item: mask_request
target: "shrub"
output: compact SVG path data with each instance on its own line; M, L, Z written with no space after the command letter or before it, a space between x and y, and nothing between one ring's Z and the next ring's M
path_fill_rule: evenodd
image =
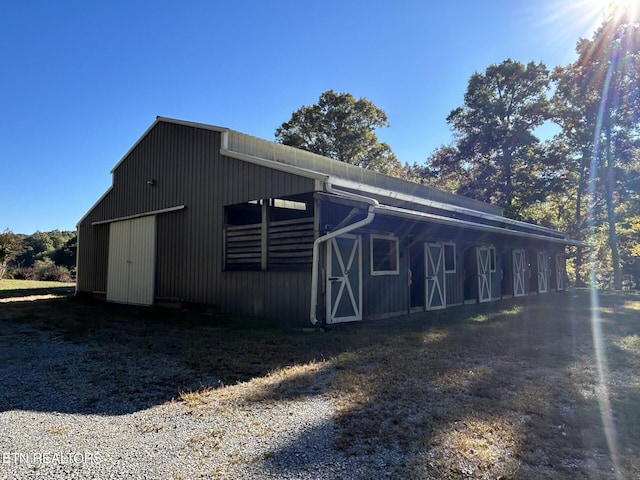
M49 281L68 282L72 282L73 280L69 270L62 266L53 266L55 267L46 270L41 276L41 280Z
M52 259L45 257L41 260L36 260L34 263L34 267L38 274L38 280L50 281L71 282L72 278L67 268L55 264Z
M31 267L21 267L16 269L12 270L11 275L13 279L20 280L39 280L39 273L35 268Z

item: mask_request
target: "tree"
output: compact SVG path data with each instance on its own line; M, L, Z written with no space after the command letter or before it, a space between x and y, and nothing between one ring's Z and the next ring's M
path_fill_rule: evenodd
M590 208L590 199L588 195L589 177L594 136L593 131L596 123L599 100L599 94L583 80L584 70L578 61L563 67L555 67L552 77L555 87L552 103L552 116L555 122L561 129L555 140L564 150L565 166L574 174L573 185L568 188L573 194L569 204L573 214L573 219L568 232L576 239L587 240L588 213ZM583 273L583 249L578 247L574 264L576 275L576 285L581 286L587 285Z
M637 10L619 6L610 10L591 40L580 39L577 45L578 60L566 67L556 69L553 75L556 85L553 103L556 120L562 129L562 134L571 152L570 160L574 163L578 176L575 205L576 226L583 230L588 221L593 235L600 230L600 213L597 209L602 203L604 210L603 220L606 226L613 285L615 289L622 289L622 258L627 256L625 252L621 253L617 223L627 224L630 210L623 205L637 195L638 189L632 186L638 170L631 167L637 152L640 136L640 83L638 77L640 70L640 23ZM583 200L585 195L589 202L588 209ZM588 216L583 213L586 208Z
M459 157L458 164L467 171L469 179L458 191L480 200L503 205L506 215L517 218L520 207L531 202L531 170L539 160L540 141L534 134L534 130L549 119L549 103L546 95L549 84L549 72L544 64L531 62L526 65L508 58L500 64L488 66L484 74L476 72L470 78L462 107L454 109L447 118L447 122L453 127Z
M49 232L45 232L37 231L30 235L23 235L24 250L16 259L16 263L21 267L29 267L33 266L36 260L41 260L45 257L50 257L56 264L71 267L73 264L73 259L68 250L69 246L74 244L77 241L75 232L67 231L54 230Z
M4 278L8 268L9 262L22 252L23 248L23 244L20 236L7 229L4 232L0 233L0 279Z
M379 142L375 132L375 128L388 127L388 120L384 111L365 98L356 99L349 93L340 93L330 90L321 94L318 103L310 106L304 106L292 113L292 118L277 128L275 134L277 142L382 173L399 176L403 168L388 144Z
M464 194L469 178L463 162L455 145L442 145L433 152L422 165L415 163L412 165L405 165L405 172L403 176L409 180L453 193Z

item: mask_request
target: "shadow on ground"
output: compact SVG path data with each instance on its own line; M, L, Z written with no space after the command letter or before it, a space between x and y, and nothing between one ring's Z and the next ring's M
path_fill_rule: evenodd
M638 352L620 356L614 342L620 332L636 341L640 332L637 309L623 308L620 296L602 296L602 308L608 315L603 321L603 355L610 360L605 386L598 384L596 357L591 326L592 319L588 292L580 292L503 302L499 305L480 306L409 321L393 335L380 337L379 349L365 344L352 353L336 356L334 387L347 392L352 400L341 405L335 423L337 430L334 446L348 455L365 458L379 477L402 478L492 478L515 479L633 478L640 473L640 387L636 380ZM276 476L290 473L292 467L302 476L321 467L312 451L300 451L299 445L326 432L326 424L304 432L265 461L265 467ZM602 418L609 414L613 420L613 431L608 440ZM296 465L284 463L295 453Z
M328 456L318 455L308 445L322 444L343 455L365 459L372 471L396 478L611 478L612 463L600 409L603 387L598 385L589 296L584 291L464 307L418 317L340 326L330 333L305 333L279 328L254 319L235 319L206 312L188 312L125 307L82 301L72 298L2 304L0 319L0 412L12 409L90 414L122 415L161 404L186 391L223 386L266 377L280 369L317 362L325 367L298 371L266 383L242 402L284 401L312 395L329 395L338 412L333 420L303 429L296 439L270 453L261 463L274 475L320 471ZM603 343L611 374L607 382L619 462L624 473L633 474L640 456L640 387L637 382L638 352L625 354L625 348L635 349L640 330L635 298L601 297Z
M198 362L191 347L203 338L193 324L180 329L170 317L167 324L154 317L154 311L79 301L69 296L43 300L21 301L19 292L13 291L15 302L3 303L0 309L0 411L19 409L26 410L89 414L121 415L148 408L175 398L183 391L218 386L218 378L211 372L201 368L203 362ZM198 354L215 354L202 351Z
M70 287L66 286L64 287L36 288L24 289L0 290L0 299L9 299L13 298L17 299L32 296L50 295L61 296L67 296L73 294L76 288L72 286Z

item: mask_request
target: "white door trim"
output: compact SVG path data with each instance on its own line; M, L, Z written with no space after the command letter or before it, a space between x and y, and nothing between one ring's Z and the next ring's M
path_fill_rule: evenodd
M526 264L526 258L524 249L514 249L512 253L513 265L513 291L514 297L526 296L525 282Z
M425 309L428 310L446 309L446 282L444 252L444 244L440 243L424 243L425 253L425 294L426 302ZM438 256L434 260L434 252Z
M538 293L548 293L548 257L547 252L543 251L539 251L537 254L538 270Z
M477 248L476 246L478 275L478 299L479 303L488 302L492 300L491 275L491 247L482 246Z

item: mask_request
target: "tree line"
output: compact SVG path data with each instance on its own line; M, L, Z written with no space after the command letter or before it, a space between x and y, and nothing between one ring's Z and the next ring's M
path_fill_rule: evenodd
M550 227L566 232L573 238L590 242L592 250L573 249L569 272L575 284L582 286L592 281L602 288L640 287L640 26L639 9L621 5L610 9L591 39L581 39L577 42L575 62L549 70L542 62L522 63L509 58L471 75L461 106L452 110L446 119L453 132L453 140L431 153L423 164L401 164L387 144L378 141L375 130L389 125L386 113L365 98L356 99L349 93L323 92L317 104L302 107L275 131L276 141L383 173L401 177L504 207L505 216ZM540 128L554 125L558 133L543 142L539 137Z
M37 231L30 235L13 233L10 229L0 233L0 279L7 277L15 279L59 281L68 282L73 281L75 274L75 247L77 243L76 232L55 230L48 232Z

